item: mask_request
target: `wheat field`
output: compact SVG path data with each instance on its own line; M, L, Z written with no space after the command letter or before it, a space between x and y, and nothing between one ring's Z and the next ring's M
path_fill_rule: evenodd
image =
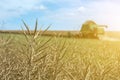
M120 80L120 41L99 40L95 39L86 39L72 38L68 38L56 36L40 36L44 33L42 32L38 32L36 26L32 36L28 27L25 25L27 30L27 34L25 30L24 32L23 30L24 34L8 34L0 33L0 80Z
M120 42L118 41L107 41L91 39L75 39L71 38L53 37L47 37L38 35L28 35L4 34L0 34L0 80L119 80L120 78L120 50Z

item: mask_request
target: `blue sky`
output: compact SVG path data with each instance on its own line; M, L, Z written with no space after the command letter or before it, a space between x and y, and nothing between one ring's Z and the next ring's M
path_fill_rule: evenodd
M0 0L0 29L3 30L21 30L21 26L23 26L22 19L30 26L30 29L34 29L35 20L38 19L39 25L40 28L42 26L43 30L44 29L51 24L50 30L79 30L82 24L83 23L87 20L93 20L97 23L99 24L103 24L108 25L108 29L106 30L119 30L120 32L120 0Z

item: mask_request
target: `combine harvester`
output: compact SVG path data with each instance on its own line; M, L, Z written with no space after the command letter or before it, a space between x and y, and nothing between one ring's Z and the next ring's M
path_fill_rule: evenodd
M88 21L87 21L84 23L83 24L81 28L80 33L82 38L88 38L99 39L99 35L104 35L105 31L104 29L108 27L105 25L99 25L94 22L95 21L90 20Z

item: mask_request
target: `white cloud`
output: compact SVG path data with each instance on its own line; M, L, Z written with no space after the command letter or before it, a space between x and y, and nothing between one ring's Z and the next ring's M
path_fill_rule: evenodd
M85 11L85 7L83 6L82 6L78 8L78 11L82 12L80 11Z
M33 10L46 10L47 8L47 7L41 4L42 5L37 6L35 6L34 5Z
M53 22L59 23L63 24L68 24L69 27L73 27L73 28L80 25L85 21L90 19L95 21L99 24L107 25L110 27L107 29L112 30L120 30L120 4L119 6L120 1L119 0L115 1L111 0L94 0L86 4L85 3L81 5L78 4L80 3L77 3L75 4L79 6L74 6L67 8L62 8L56 11L54 11L46 17L48 18L52 20L53 20ZM66 25L64 27L64 28L69 29L66 26ZM73 0L75 1L74 3L78 1L79 0ZM58 27L60 26L59 24Z
M17 16L15 17L22 15L20 14L24 14L28 11L32 10L34 6L35 7L37 6L35 5L41 2L38 0L3 0L1 1L0 2L0 10L1 8L0 13L0 19L4 19L13 17ZM45 9L45 6L41 5L42 6L39 6L40 11L41 10Z
M44 5L40 5L39 8L41 10L43 10L47 9Z
M42 10L47 10L47 13L43 15L43 18L41 18L43 21L54 22L52 23L56 25L56 27L63 26L66 28L66 26L71 27L77 27L83 23L85 21L89 19L95 20L98 24L105 24L109 26L108 30L109 29L116 29L118 28L120 30L120 11L120 0L86 0L1 0L0 3L0 19L5 19L15 17L19 17L17 16L23 15L30 11L35 10L39 10L44 11ZM52 3L54 5L58 5L56 6L60 7L55 10L49 10L49 7L43 4L44 3L48 3L46 4ZM33 15L35 15L34 13Z

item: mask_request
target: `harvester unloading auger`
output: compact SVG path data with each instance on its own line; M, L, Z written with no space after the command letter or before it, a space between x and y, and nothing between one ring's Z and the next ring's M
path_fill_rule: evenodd
M103 29L108 27L105 25L99 25L94 22L94 21L88 20L90 21L86 21L82 26L81 31L80 29L81 35L83 38L95 38L99 39L98 35L104 35L105 31L105 30Z

